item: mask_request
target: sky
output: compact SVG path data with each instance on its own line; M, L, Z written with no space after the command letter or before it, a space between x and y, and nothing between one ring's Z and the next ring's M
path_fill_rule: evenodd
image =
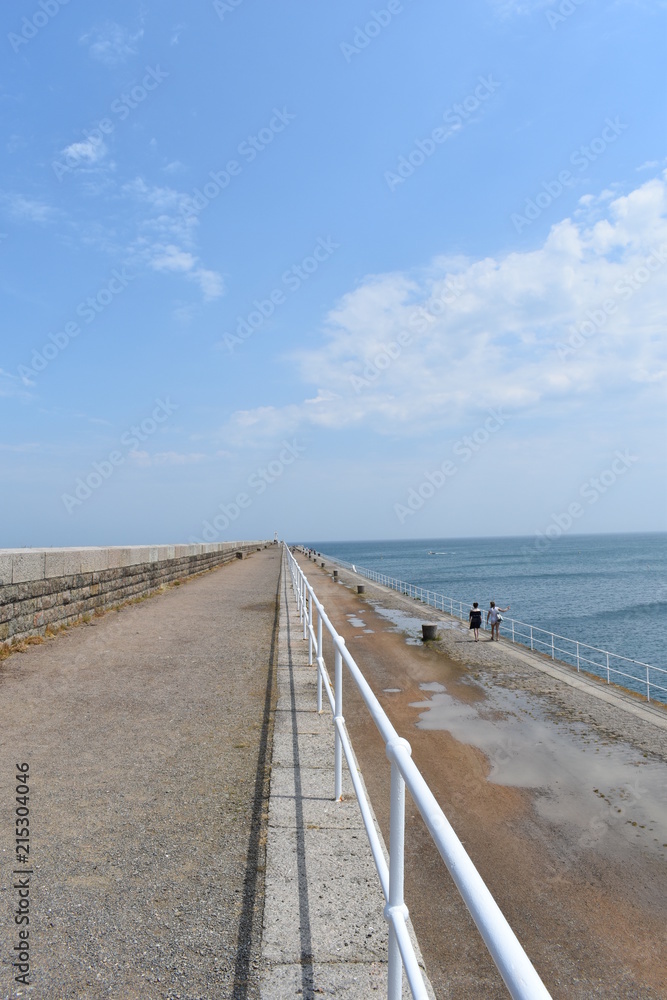
M0 104L5 127L0 152L0 383L1 547L111 545L273 538L338 540L659 531L667 528L665 311L667 281L666 4L657 0L482 0L397 0L275 3L265 0L142 1L27 0L2 6Z

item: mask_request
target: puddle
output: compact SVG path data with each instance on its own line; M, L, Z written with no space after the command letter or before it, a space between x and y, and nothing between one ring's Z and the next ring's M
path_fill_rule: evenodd
M382 690L385 693L401 693L401 689L397 688L387 688Z
M645 759L640 752L623 743L609 744L591 728L582 724L556 722L546 717L538 700L525 693L485 688L488 700L477 706L461 703L447 694L444 686L436 682L419 686L431 696L411 706L420 710L418 728L449 731L458 741L474 745L487 756L491 767L489 781L503 785L531 789L536 792L535 807L539 815L553 823L579 827L580 847L613 847L620 837L634 848L640 847L661 853L667 842L667 769L664 764Z
M378 615L392 623L395 627L389 631L402 632L407 634L406 643L414 645L422 645L422 633L421 626L424 621L422 617L417 617L399 609L385 608L377 604L370 602ZM456 622L438 622L438 630L442 631L462 629Z
M374 630L369 628L365 628L364 631L367 634L374 634Z
M348 623L354 627L361 628L366 628L366 623L356 616L352 614L347 614Z

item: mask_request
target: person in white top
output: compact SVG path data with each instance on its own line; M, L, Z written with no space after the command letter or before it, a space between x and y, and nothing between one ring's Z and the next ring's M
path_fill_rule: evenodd
M509 605L507 608L497 608L494 601L490 601L490 607L487 613L486 625L491 625L491 641L494 641L494 630L496 641L499 641L500 612L505 612L511 609Z

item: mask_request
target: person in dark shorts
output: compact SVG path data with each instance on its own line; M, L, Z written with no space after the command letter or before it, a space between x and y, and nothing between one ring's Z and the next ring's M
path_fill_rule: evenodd
M474 631L474 641L477 642L479 638L479 628L481 627L482 613L478 606L478 602L473 602L473 605L469 613L469 629Z

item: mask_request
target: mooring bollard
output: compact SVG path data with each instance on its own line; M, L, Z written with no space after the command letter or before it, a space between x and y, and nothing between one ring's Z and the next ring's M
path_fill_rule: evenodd
M334 581L338 581L338 572L337 570L333 570L333 579Z
M238 551L236 552L235 553L235 557L238 559L243 559L243 553L242 551Z
M433 624L422 624L422 641L426 641L435 640L437 637L437 625Z
M357 585L357 594L364 594L365 592L365 585Z
M321 563L321 567L324 568L325 568L325 563L323 560Z

